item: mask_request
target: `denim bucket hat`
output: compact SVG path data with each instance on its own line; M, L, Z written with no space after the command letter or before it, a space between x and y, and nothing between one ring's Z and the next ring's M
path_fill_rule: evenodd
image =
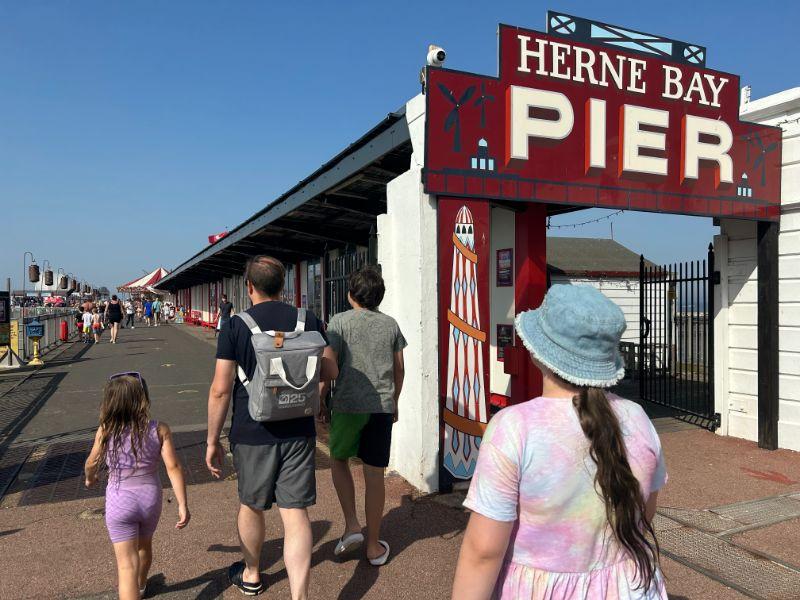
M626 327L625 317L619 307L595 288L587 285L552 285L539 308L519 313L515 321L516 332L526 347L537 361L563 379L575 385L605 388L613 386L625 376L624 363L619 351L620 338Z

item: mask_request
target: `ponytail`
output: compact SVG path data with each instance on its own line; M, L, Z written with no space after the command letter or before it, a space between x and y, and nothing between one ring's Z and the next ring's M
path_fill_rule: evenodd
M584 388L572 399L582 429L590 443L590 455L597 467L595 481L601 492L605 505L607 519L614 531L616 538L635 560L639 582L645 590L649 589L653 580L658 559L658 545L652 525L647 521L645 514L645 503L639 482L634 475L629 464L619 422L603 390L598 388ZM652 544L648 537L648 533L652 538Z

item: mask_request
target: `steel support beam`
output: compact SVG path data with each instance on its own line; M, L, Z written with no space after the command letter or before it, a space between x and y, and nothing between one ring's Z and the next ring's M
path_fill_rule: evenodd
M757 238L758 306L757 310L758 362L758 444L760 448L773 450L778 448L779 397L779 259L778 240L779 224L775 222L757 222Z

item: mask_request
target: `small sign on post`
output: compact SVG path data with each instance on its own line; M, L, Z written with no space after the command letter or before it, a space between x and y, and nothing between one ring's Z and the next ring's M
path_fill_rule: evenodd
M34 320L26 325L26 334L33 342L33 357L28 363L32 365L42 365L44 364L39 355L39 341L44 335L44 324L40 322L34 317Z

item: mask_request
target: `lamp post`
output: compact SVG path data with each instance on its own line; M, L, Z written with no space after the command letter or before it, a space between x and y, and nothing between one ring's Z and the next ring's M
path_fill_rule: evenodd
M39 298L41 298L44 285L52 286L53 280L53 275L50 263L50 261L45 259L42 263L43 275L40 279L39 291L38 294Z
M30 255L31 261L31 266L36 265L36 260L31 252L25 252L23 256L23 267L22 290L21 312L24 323L25 313L26 289L25 279L34 273L27 268L26 260L28 255ZM33 282L38 281L38 267L37 265L36 273L37 277Z
M59 267L57 271L58 279L58 290L66 290L68 287L68 281L67 274L63 268Z

